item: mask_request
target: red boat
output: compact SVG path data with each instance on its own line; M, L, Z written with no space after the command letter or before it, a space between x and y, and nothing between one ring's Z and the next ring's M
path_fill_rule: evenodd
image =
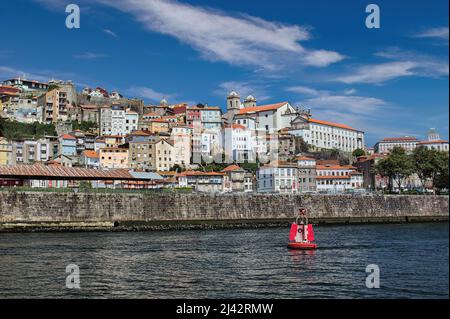
M317 249L317 244L313 243L304 243L300 242L300 243L295 242L291 242L289 243L288 243L287 247L291 249L304 250L308 250Z
M289 238L289 242L287 246L290 249L304 250L308 250L317 249L317 244L313 243L314 239L314 233L312 225L308 223L308 219L306 215L306 208L299 208L299 215L296 220L291 226Z

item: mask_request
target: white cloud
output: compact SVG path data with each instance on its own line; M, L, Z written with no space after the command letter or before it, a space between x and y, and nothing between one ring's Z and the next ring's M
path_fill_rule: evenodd
M340 61L345 57L334 51L306 49L299 42L308 40L311 36L307 28L264 20L256 17L240 14L229 14L212 9L182 3L170 0L148 0L144 1L132 0L96 0L101 3L131 14L150 31L172 36L184 43L188 44L200 53L204 58L215 61L223 61L231 64L251 66L270 70L274 70L291 63L322 67Z
M323 50L314 50L305 54L304 60L307 65L319 67L325 67L333 63L340 62L343 58L344 60L344 56L338 53L333 51Z
M74 58L79 59L83 59L90 60L102 58L106 57L106 55L105 54L97 53L87 52L82 53L77 55L74 55Z
M286 90L290 92L298 93L303 95L316 96L323 95L324 93L324 91L320 91L309 87L303 86L294 86L292 87L288 87Z
M115 38L116 38L118 37L116 33L109 29L103 29L103 32Z
M163 98L168 99L173 97L173 95L171 94L167 94L159 92L147 87L137 86L126 89L125 92L126 94L146 99L153 101L159 101L163 99Z
M356 93L357 91L356 89L352 88L350 89L348 89L344 91L344 94L347 95L352 95Z
M6 66L0 66L0 78L3 79L9 78L20 77L18 76L28 79L32 80L31 79L43 82L49 81L49 77L46 75L35 73L30 73L23 70L18 69Z
M375 56L393 61L356 66L353 71L346 74L335 77L336 81L349 84L358 83L363 83L380 84L384 82L398 78L417 76L415 77L429 77L436 78L449 75L449 70L448 57L444 59L424 54L400 50L399 48L391 48L384 51L375 53Z
M335 111L339 111L345 114L351 113L356 114L371 114L374 112L379 110L381 106L385 105L384 101L377 98L369 97L358 96L338 95L321 95L321 96L309 98L305 102L308 107L312 107L323 110L327 109L331 109Z
M354 83L379 83L396 78L401 77L410 76L414 75L414 70L417 66L416 62L408 61L400 61L396 62L388 62L379 64L367 65L359 67L355 72L350 74L338 77L337 81L349 84Z
M319 90L304 86L293 86L286 89L287 91L296 93L308 97L301 103L308 107L312 107L323 110L329 109L335 111L340 111L344 113L365 114L370 114L386 104L384 101L376 98L359 96L352 95L352 92L347 92L343 95L325 90Z
M414 35L414 37L423 38L433 38L443 40L449 41L449 28L447 27L437 27L435 28L430 28L418 33Z
M376 122L380 120L380 115L386 112L388 104L383 100L377 98L353 95L356 91L347 91L343 94L338 93L326 90L319 90L305 86L293 86L286 89L287 91L295 93L305 97L303 100L296 103L312 110L313 117L333 122L345 124L361 130L369 130L373 133L376 126Z

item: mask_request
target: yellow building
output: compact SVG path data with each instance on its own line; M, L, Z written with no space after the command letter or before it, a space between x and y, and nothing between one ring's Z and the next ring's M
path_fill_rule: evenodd
M40 96L37 101L37 106L42 109L42 121L46 123L55 123L59 120L67 120L67 108L68 104L67 97L67 93L58 89L54 89Z
M100 166L101 168L110 169L124 168L128 168L128 164L129 152L127 148L108 147L100 149L99 158Z
M162 139L154 144L154 156L152 156L153 162L153 167L158 171L170 171L174 164L173 159L174 153L174 149L173 145L169 142Z
M155 134L164 133L168 133L170 129L169 121L161 119L153 119L149 124L149 130L150 132Z
M12 145L7 139L3 138L0 137L0 165L7 165L11 164L12 150Z

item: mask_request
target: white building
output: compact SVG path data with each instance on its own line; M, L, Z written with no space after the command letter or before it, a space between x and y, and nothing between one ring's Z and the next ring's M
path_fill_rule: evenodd
M139 117L138 113L130 110L127 110L125 113L125 131L124 129L125 134L128 134L139 129L138 128Z
M223 150L223 141L222 130L216 129L203 129L199 128L194 125L192 139L192 164L200 164L202 159L208 163L214 161L219 162L222 160Z
M353 128L347 125L330 122L316 119L304 115L300 115L292 121L290 133L296 136L301 136L303 140L317 150L322 149L337 149L346 152L352 152L356 149L364 149L364 132Z
M224 120L229 124L233 123L240 124L250 128L271 133L277 132L281 129L289 127L291 122L297 115L297 111L287 102L282 102L273 104L257 106L256 99L252 96L248 96L244 101L244 103L241 102L239 94L233 91L227 96L227 112L224 116ZM256 127L250 127L254 125Z
M225 156L229 161L238 162L245 162L243 161L253 162L256 160L255 147L255 140L254 131L251 130L240 124L233 124L229 127L225 127L223 136L225 138L223 143L225 152Z
M298 170L297 165L293 163L274 162L260 167L257 171L257 186L258 192L285 193L297 193L299 189L298 180Z
M405 136L403 137L385 138L376 143L374 147L375 151L375 153L379 153L384 154L389 153L395 147L400 147L406 150L406 152L411 152L416 148L419 141L417 138L409 136Z
M334 192L332 193L343 192L363 188L363 174L357 171L355 167L348 165L344 166L331 164L330 165L316 165L316 171L317 191L322 192Z
M437 129L432 128L428 133L427 137L428 137L426 141L422 141L417 143L417 147L422 146L427 147L425 148L441 151L449 152L449 141L440 139L439 133L435 130Z
M205 107L200 109L200 118L202 125L203 128L210 129L221 129L222 125L222 113L219 107Z
M100 108L100 135L125 135L130 133L138 129L138 125L139 119L138 113L128 110L120 106L114 105L110 108Z

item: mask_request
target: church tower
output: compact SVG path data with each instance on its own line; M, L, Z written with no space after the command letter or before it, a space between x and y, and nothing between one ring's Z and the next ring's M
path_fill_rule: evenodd
M234 116L240 111L241 107L241 102L239 94L234 91L232 91L228 94L227 99L227 111L223 118L226 124L227 125L231 125L233 122Z
M249 95L244 101L244 108L252 107L256 107L256 104L257 100L251 95Z
M228 94L227 99L227 110L228 112L233 111L238 111L241 107L241 102L239 94L234 91L232 91Z

